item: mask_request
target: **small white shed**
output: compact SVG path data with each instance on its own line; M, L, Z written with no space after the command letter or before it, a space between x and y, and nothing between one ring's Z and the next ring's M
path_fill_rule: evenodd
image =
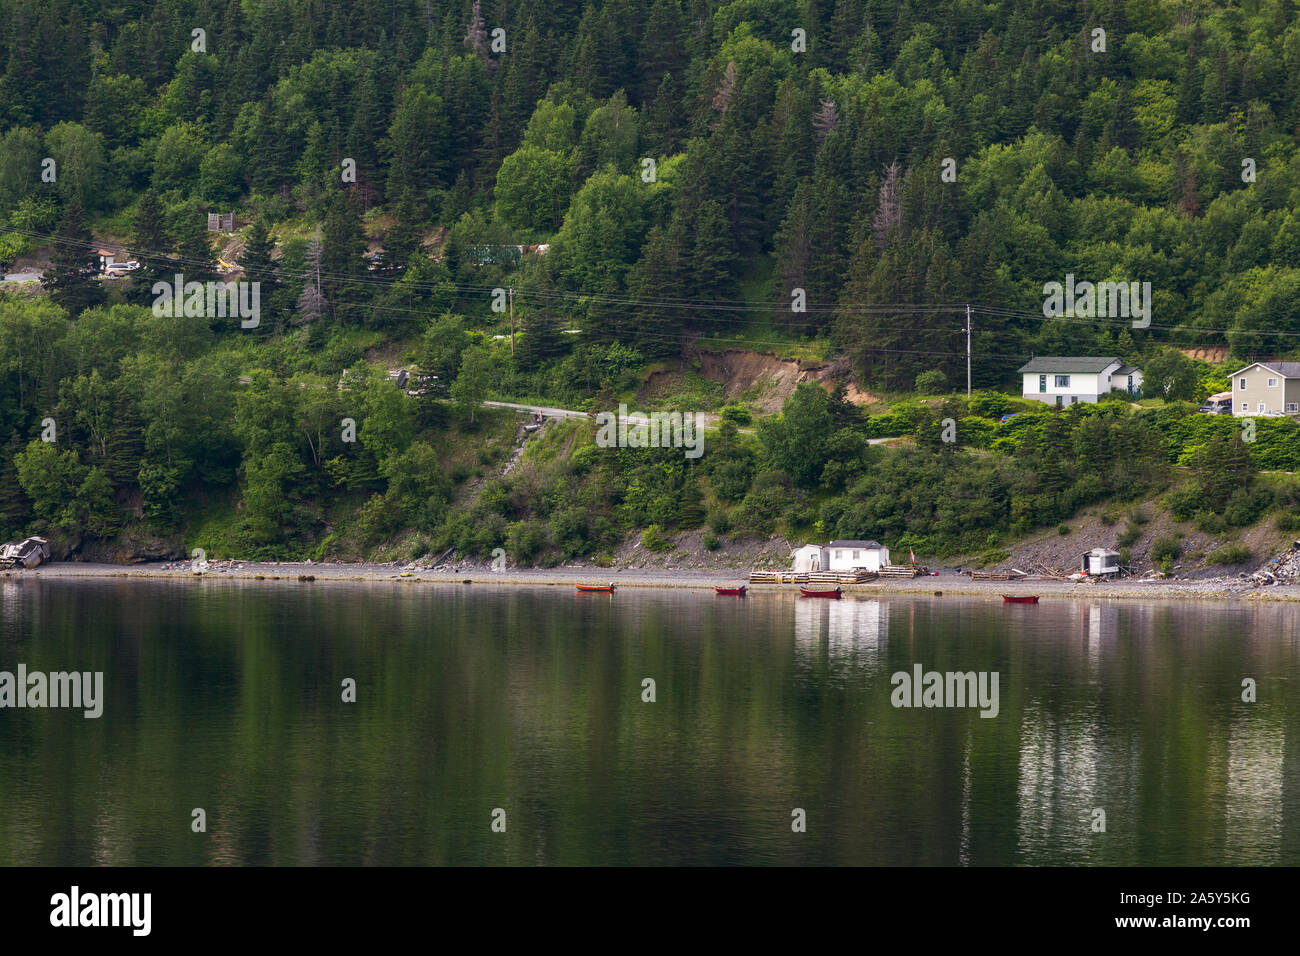
M796 572L802 572L828 570L826 548L813 544L808 544L796 549L792 553L792 569Z
M1096 547L1090 551L1082 553L1081 571L1091 576L1102 576L1120 573L1119 558L1118 552L1100 547Z

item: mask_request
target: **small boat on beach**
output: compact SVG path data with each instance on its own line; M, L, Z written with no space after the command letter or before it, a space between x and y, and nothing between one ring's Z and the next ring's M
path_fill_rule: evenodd
M800 585L800 591L802 596L809 597L835 599L839 599L842 594L842 589L837 586L833 589L813 589Z
M1020 596L1004 595L1002 597L1004 603L1013 604L1037 604L1039 600L1039 596L1035 595Z
M719 595L737 596L744 597L747 591L747 585L742 585L736 588L729 588L717 586L714 587L715 593Z
M610 593L614 592L615 588L614 584L612 583L602 585L592 584L574 584L578 592L591 592Z

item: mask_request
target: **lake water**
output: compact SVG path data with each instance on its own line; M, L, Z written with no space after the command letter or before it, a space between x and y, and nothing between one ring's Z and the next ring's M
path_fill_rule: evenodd
M79 710L0 709L0 864L1187 864L1300 864L1300 609L1278 604L1051 601L1010 607L980 598L857 597L836 602L765 592L741 600L699 591L620 589L615 595L575 595L569 588L195 581L57 580L0 580L0 671L104 671L103 716L87 720ZM985 719L977 708L895 708L891 674L922 670L998 672L998 716ZM1256 681L1257 702L1242 702L1242 679ZM191 831L193 809L205 810L207 832ZM346 678L356 680L356 703L341 700ZM807 832L792 832L795 809L804 811ZM655 702L643 701L645 678L654 680ZM495 810L504 811L505 833L492 830Z

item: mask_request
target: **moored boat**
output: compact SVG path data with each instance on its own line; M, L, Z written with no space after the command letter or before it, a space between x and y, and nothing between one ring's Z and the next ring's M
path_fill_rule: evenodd
M1008 595L1002 595L1004 603L1027 604L1037 604L1039 599L1037 595L1016 596Z
M812 589L801 585L800 590L801 594L806 597L837 599L841 598L842 590L838 586L833 589Z
M616 589L612 582L604 585L588 584L575 584L576 589L580 592L594 592L611 593Z
M748 586L742 585L735 588L728 588L717 586L714 587L715 593L718 595L736 596L745 597Z

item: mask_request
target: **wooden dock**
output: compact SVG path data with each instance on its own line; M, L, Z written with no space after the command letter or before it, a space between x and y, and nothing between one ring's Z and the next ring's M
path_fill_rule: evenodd
M784 570L757 570L750 573L749 584L852 584L863 583L874 579L878 576L876 572L862 570L844 571L828 571L796 572Z

